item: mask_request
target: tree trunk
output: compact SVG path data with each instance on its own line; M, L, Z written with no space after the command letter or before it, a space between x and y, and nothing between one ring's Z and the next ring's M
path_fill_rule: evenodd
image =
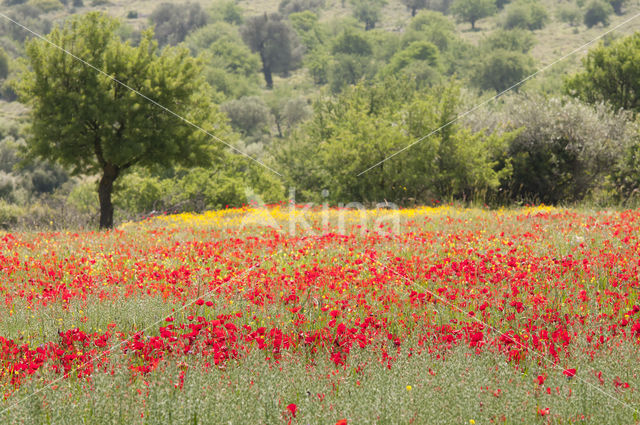
M412 7L411 12L411 16L414 17L415 17L417 9L416 7Z
M112 164L106 164L103 168L103 174L99 184L98 191L100 206L100 229L111 229L113 226L113 215L114 209L112 203L112 199L113 184L117 177L120 171L118 167Z
M267 89L272 89L273 87L273 82L271 69L269 67L263 66L263 72L266 83L266 84Z

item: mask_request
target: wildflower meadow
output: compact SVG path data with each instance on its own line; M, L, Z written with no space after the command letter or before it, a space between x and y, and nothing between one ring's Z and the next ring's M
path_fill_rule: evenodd
M197 215L187 214L154 217L104 232L44 232L0 233L0 387L0 423L11 424L526 424L639 424L640 286L640 211L596 211L535 207L500 210L466 209L451 207L386 210L311 209L283 205L269 208L229 209Z

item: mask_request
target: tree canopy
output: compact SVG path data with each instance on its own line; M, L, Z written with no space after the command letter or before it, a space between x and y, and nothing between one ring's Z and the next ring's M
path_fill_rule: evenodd
M27 43L27 53L31 70L24 75L19 86L19 94L31 107L32 120L26 148L29 156L45 158L65 166L74 174L101 175L98 190L100 205L100 228L108 228L113 226L113 208L111 200L113 185L117 178L133 167L168 166L174 164L209 164L222 150L209 136L182 122L168 110L193 122L200 123L210 132L223 135L228 131L223 117L206 97L207 86L201 77L201 66L198 60L191 58L187 48L168 48L159 53L151 31L145 32L137 48L122 42L116 33L118 21L96 12L69 19L62 27L55 28L49 36L52 42L86 62L82 62L39 38ZM127 88L123 84L148 97L151 102ZM153 101L169 109L160 109Z
M475 24L478 20L491 15L496 12L496 7L495 0L455 0L451 7L453 14L457 16L461 21L470 23L472 29L475 29Z
M617 40L607 46L603 43L589 51L588 55L583 60L584 71L576 74L567 81L566 90L570 93L589 103L608 102L616 108L622 108L636 112L640 112L640 32Z
M263 65L262 69L267 87L272 89L273 83L272 73L287 74L298 67L301 63L303 48L299 41L295 32L287 21L278 13L265 14L248 18L241 30L242 38L252 51L259 54Z

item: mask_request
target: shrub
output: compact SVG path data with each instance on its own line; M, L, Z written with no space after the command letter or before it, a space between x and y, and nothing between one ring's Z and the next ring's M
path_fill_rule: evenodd
M522 0L516 3L511 4L506 7L506 16L503 25L505 29L520 28L532 30L536 30L544 28L549 18L547 13L544 7L536 2Z
M578 6L574 3L566 3L568 4L563 4L558 7L557 14L558 19L572 26L576 26L579 25L583 16L582 12Z
M637 137L637 128L630 120L630 112L615 112L605 104L590 105L569 97L547 99L540 97L526 97L522 95L504 97L502 109L485 111L465 121L472 128L504 129L508 131L521 130L509 145L508 153L513 167L513 176L503 187L503 193L512 200L524 200L548 203L569 202L582 200L592 191L602 186L612 170L613 164L618 164Z
M584 24L589 28L601 24L604 26L609 26L609 16L613 13L613 9L610 4L602 0L592 0L588 5L584 17Z
M8 229L16 225L19 219L25 214L25 210L21 207L17 205L9 203L2 199L0 199L0 228L4 229Z

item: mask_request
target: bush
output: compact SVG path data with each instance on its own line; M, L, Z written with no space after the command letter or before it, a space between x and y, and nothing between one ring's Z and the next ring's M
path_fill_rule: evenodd
M592 0L588 5L584 17L584 24L589 28L593 27L599 24L605 26L609 26L609 16L613 13L613 9L610 4L602 0Z
M0 229L8 229L16 225L18 221L25 213L24 208L14 204L8 203L2 199L0 199Z
M139 16L137 11L132 10L127 13L127 19L137 19L138 17Z
M557 10L557 15L558 19L572 26L578 26L582 19L583 15L581 9L576 4L572 3L567 3L559 6Z
M484 90L494 90L500 93L518 83L532 72L533 68L533 60L526 54L516 51L511 51L503 49L498 49L490 51L486 54L484 59L478 64L472 81L475 85ZM515 87L516 91L519 87Z
M261 135L269 133L269 124L273 121L268 107L262 99L256 96L249 96L227 102L221 106L221 110L229 117L232 127L239 132L245 137L260 137Z
M222 1L215 4L212 8L212 15L214 19L218 19L230 24L241 25L244 21L242 9L238 6L234 0L230 0L228 1Z
M168 44L175 45L185 40L186 36L191 32L196 29L207 24L207 15L202 9L199 3L174 4L168 3L162 3L155 8L151 14L150 19L155 26L155 36L161 46Z
M590 105L569 97L547 99L540 97L525 97L521 94L505 97L502 109L485 111L465 121L471 128L480 129L485 128L496 130L503 128L508 131L521 130L509 145L508 153L513 167L513 176L503 187L503 192L508 199L550 203L581 201L593 191L602 187L612 170L612 166L620 162L624 155L637 138L638 129L630 120L631 115L627 112L615 112L605 104Z
M536 30L544 28L549 18L544 6L532 1L521 1L509 5L505 8L506 12L506 16L503 25L505 29L520 28L532 30Z
M282 0L278 6L278 10L281 14L285 15L289 15L295 13L306 11L317 11L325 6L325 0Z

